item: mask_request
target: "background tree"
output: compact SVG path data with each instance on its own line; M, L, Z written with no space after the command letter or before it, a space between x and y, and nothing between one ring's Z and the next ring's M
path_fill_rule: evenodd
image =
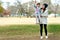
M59 6L58 2L59 4L60 0L57 1L55 0L55 10L54 14L55 12L55 18L57 13L58 13Z
M27 17L30 17L34 15L34 10L35 12L34 5L33 7L34 1L32 0L26 3L24 3L22 4L25 11L27 15Z
M18 12L20 15L24 14L25 11L20 1L18 0L17 1L17 8Z
M0 0L0 12L1 14L4 10L4 8L2 6L3 2Z
M1 14L4 10L4 9L1 5L0 7L0 12Z
M10 2L6 2L7 6L7 9L10 5Z

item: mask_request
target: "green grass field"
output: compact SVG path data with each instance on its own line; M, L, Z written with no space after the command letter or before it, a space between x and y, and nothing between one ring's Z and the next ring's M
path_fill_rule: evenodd
M58 24L50 24L52 25L48 25L48 30L49 32L54 34L58 33L59 36L60 32L60 25Z
M33 35L38 34L40 29L39 25L11 25L9 26L0 26L0 35L3 36L1 35L5 36L4 35L10 36L17 35ZM51 33L55 34L56 33L60 33L60 25L58 24L51 24L49 25L48 26L48 32Z

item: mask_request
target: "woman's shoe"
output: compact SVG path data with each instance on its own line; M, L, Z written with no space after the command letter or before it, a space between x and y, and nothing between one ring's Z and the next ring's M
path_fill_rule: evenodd
M46 36L46 39L48 39L48 36Z
M43 39L43 37L42 35L40 39Z

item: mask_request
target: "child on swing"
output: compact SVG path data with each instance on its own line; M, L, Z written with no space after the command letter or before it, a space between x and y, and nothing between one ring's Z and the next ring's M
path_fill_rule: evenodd
M35 9L36 21L37 24L40 23L40 14L41 12L40 3L36 3L36 0L34 5Z

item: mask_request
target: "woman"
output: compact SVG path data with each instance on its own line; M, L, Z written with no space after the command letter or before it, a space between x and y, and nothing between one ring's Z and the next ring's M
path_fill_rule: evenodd
M47 31L47 21L48 13L48 9L47 11L48 3L47 5L46 3L42 5L40 18L40 27L41 39L43 39L42 33L43 31L43 27L44 27L46 38L47 39L48 38Z

